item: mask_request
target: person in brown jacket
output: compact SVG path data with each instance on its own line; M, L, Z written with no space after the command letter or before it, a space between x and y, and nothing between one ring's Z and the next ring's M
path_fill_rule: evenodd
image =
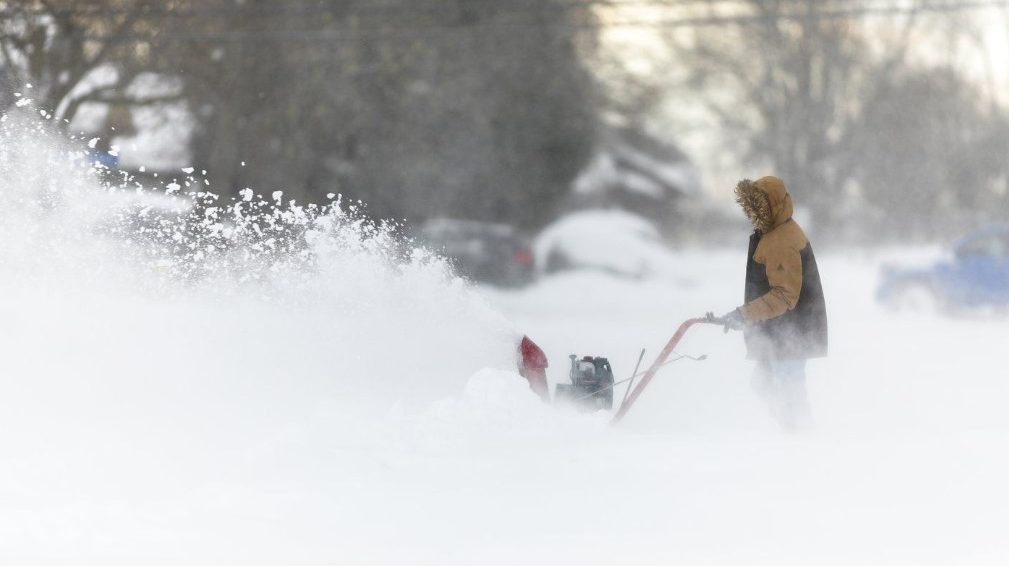
M811 245L802 229L793 218L793 203L783 181L776 177L764 177L756 181L745 179L739 182L735 190L736 199L755 229L749 244L743 305L723 317L729 327L743 330L749 358L758 361L752 382L755 388L768 404L772 414L785 429L801 427L809 418L805 371L806 359L827 356L828 331L824 296L817 265Z

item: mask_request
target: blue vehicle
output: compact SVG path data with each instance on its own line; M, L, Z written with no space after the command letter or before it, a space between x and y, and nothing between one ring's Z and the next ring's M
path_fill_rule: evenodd
M977 307L1009 307L1009 225L996 225L981 229L967 235L954 244L952 251L952 259L941 260L927 267L909 268L884 267L877 292L877 299L883 304L904 309L919 309L952 310Z
M87 158L90 163L103 166L108 169L113 169L118 167L119 163L119 155L112 152L97 149L93 149L87 153Z

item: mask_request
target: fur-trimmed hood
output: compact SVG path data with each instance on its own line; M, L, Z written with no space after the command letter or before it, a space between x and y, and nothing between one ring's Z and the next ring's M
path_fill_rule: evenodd
M778 177L768 176L754 181L745 178L739 182L735 189L736 200L752 223L757 231L765 234L789 220L793 213L793 207L792 200L783 181Z

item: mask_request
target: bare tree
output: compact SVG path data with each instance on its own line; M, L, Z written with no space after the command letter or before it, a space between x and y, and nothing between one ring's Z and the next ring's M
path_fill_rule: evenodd
M922 15L933 6L931 0L920 0L884 18L865 18L845 4L816 0L747 0L735 4L736 11L727 14L719 1L705 3L710 25L670 29L665 40L674 51L673 70L663 74L680 78L672 86L681 95L693 97L718 121L716 127L726 148L746 164L768 166L788 180L800 203L812 209L814 229L843 234L882 228L892 234L925 233L925 226L935 226L940 205L946 219L975 213L981 202L989 202L1002 170L994 158L1005 144L1004 111L979 95L980 91L949 63L933 69L912 64L909 54L925 23L949 22L953 16L944 14L930 19ZM952 41L978 42L965 27L950 24L946 30ZM854 218L861 225L853 227L851 208L865 204L883 215Z
M737 151L744 162L770 164L777 174L787 179L803 204L810 207L819 228L827 228L847 177L841 166L845 140L858 107L857 101L874 64L856 23L847 18L828 17L829 4L814 0L745 1L746 15L716 27L701 27L688 31L674 30L666 35L668 44L677 51L677 64L685 66L687 73L682 86L702 98L705 109L718 119L727 147Z
M85 5L71 0L24 0L0 3L0 51L2 68L8 94L29 84L33 85L32 97L40 107L54 114L61 126L69 123L83 104L89 102L125 105L156 104L178 99L178 94L151 96L131 94L129 87L143 67L147 52L142 44L122 39L138 34L150 34L157 30L150 18L151 13L164 14L172 4L151 0L96 0ZM96 70L104 66L110 70L101 81L88 81Z
M1004 112L987 104L978 85L972 84L953 68L903 69L879 85L868 100L851 144L851 172L861 190L859 196L866 206L860 212L862 219L874 225L873 234L910 239L926 239L940 235L950 236L984 221L999 221L1006 204L1006 181L1009 170L1004 158L1009 149L1009 120Z

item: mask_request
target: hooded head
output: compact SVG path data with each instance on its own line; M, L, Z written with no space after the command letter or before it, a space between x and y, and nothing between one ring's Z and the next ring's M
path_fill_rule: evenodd
M736 200L756 230L762 233L766 233L789 220L793 213L793 207L792 200L783 181L778 177L768 176L755 181L747 179L741 180L737 185L735 192Z

